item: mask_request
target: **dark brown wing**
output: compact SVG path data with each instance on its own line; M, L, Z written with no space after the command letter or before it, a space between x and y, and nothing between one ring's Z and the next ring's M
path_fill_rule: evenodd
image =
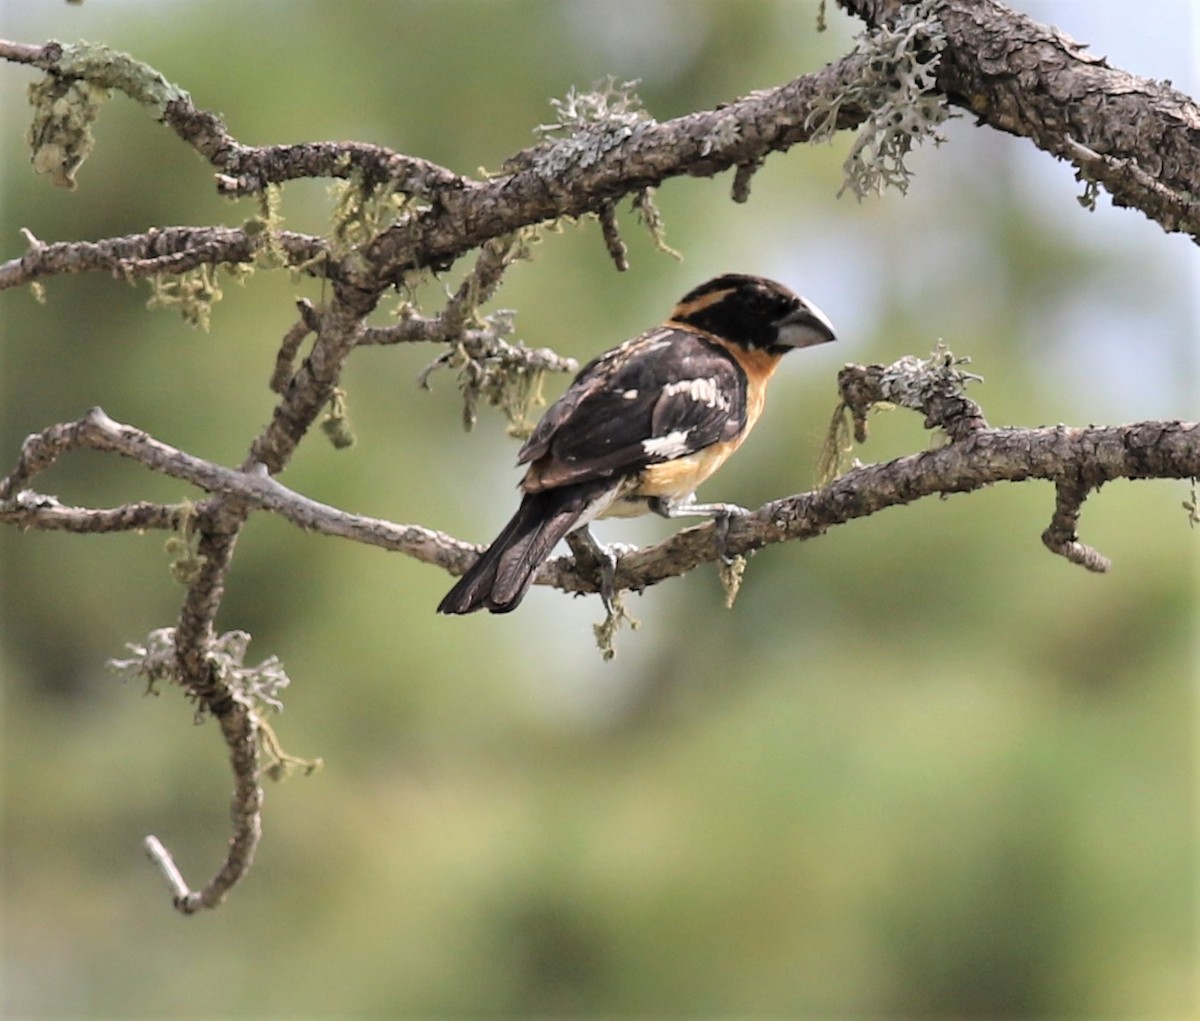
M531 464L522 487L530 493L584 481L632 474L647 466L680 458L737 435L746 424L746 374L724 348L695 333L666 327L648 332L598 357L584 367L563 396L548 409L519 454L518 462Z

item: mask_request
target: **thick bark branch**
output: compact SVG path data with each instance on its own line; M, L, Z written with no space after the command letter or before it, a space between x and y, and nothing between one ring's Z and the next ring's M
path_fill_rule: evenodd
M1042 25L994 0L937 0L927 8L945 31L946 41L937 70L937 83L951 102L967 110L991 127L1032 140L1039 148L1076 166L1081 178L1101 185L1111 194L1114 205L1138 209L1169 231L1200 236L1200 106L1167 83L1136 76L1112 66L1054 27ZM922 0L838 0L841 6L873 27L890 23Z
M511 158L509 172L480 183L437 166L376 147L348 144L341 163L331 142L255 148L237 143L218 116L196 108L188 94L164 81L156 91L143 87L141 76L116 76L97 58L54 42L38 48L0 40L0 58L31 64L58 76L85 76L124 91L142 103L221 171L217 187L226 192L245 193L255 182L274 183L302 176L348 176L356 167L372 182L391 181L404 193L431 200L431 205L401 221L331 273L347 287L343 298L362 316L372 309L382 287L397 282L408 270L446 266L489 240L534 224L591 213L599 215L624 195L636 195L676 175L712 176L731 167L756 168L770 152L783 151L813 136L812 114L867 71L867 59L854 54L820 71L713 109L658 123L648 119L626 136L612 140L599 130L591 140L577 136L536 146ZM837 109L835 128L859 124L866 112L847 102ZM160 83L157 73L139 64L144 76ZM745 192L745 174L738 189Z
M770 153L784 151L813 137L817 115L867 71L867 59L852 54L822 70L721 106L659 123L648 120L620 141L609 143L599 136L591 147L572 138L527 150L509 160L512 171L476 186L444 195L441 203L384 232L365 253L376 274L387 279L419 266L445 266L489 238L537 223L592 214L600 216L618 200L682 175L708 177L731 168L757 168ZM835 128L852 128L863 121L866 111L847 102L837 109ZM745 174L737 187L745 198Z
M880 464L855 468L819 490L781 498L730 522L727 552L740 555L782 542L814 538L841 524L926 497L979 490L998 483L1042 480L1056 484L1058 495L1046 546L1095 571L1104 560L1078 543L1076 533L1081 495L1116 479L1182 479L1200 476L1200 422L1146 422L1110 427L993 428L982 425L976 404L942 390L925 390L917 400L930 428L952 429L963 420L977 423L944 446ZM76 447L112 451L234 502L246 512L252 509L274 512L304 530L377 546L460 575L473 561L479 548L432 529L354 514L314 501L280 484L259 468L232 470L189 455L94 410L78 422L53 427L25 442L20 463L0 485L0 521L24 527L55 528L72 515L81 523L74 531L100 531L83 525L93 515L114 513L61 506L54 498L30 492L26 485L63 453ZM618 588L640 590L718 559L711 523L683 530L664 542L621 556L615 581ZM916 359L890 366L851 366L842 372L841 389L849 402L903 403L905 392L915 393L909 373ZM574 557L559 557L545 564L537 581L575 594L599 591L594 571L579 572ZM167 508L159 509L159 527L168 527ZM112 530L130 525L114 519Z

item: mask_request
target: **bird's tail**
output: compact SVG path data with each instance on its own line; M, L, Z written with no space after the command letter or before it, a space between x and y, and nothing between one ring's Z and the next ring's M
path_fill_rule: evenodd
M493 613L507 613L516 608L524 597L539 567L560 539L575 528L601 492L611 483L597 486L575 485L558 489L525 494L516 513L492 544L467 571L441 601L436 609L442 614L465 614L484 608Z

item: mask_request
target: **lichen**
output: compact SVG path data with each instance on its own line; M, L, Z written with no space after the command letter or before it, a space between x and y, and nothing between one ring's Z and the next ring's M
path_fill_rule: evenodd
M223 292L217 280L214 267L202 265L194 269L172 276L160 273L150 277L152 293L146 304L147 309L171 309L177 311L188 324L206 331L210 326L212 306L223 298Z
M28 86L28 98L35 111L27 136L32 151L31 162L35 173L49 177L54 185L70 189L76 186L75 174L94 147L95 141L92 129L102 103L110 94L107 89L82 80L47 75Z
M29 86L28 94L35 111L28 135L35 172L48 176L56 186L75 188L75 174L94 146L92 127L102 102L116 89L148 108L157 120L163 120L169 102L189 99L188 94L152 68L126 54L101 44L80 43L62 46L53 71Z
M128 54L102 44L81 43L63 45L61 55L56 63L56 71L61 78L82 79L102 88L118 90L148 108L158 119L162 119L169 104L176 101L190 101L189 94L168 80L151 66L135 59Z
M665 223L654 200L654 188L647 187L638 191L633 198L633 205L639 216L640 221L648 231L657 250L682 262L682 254L667 244L665 237Z
M334 200L332 215L331 251L334 257L340 258L358 250L405 216L412 203L412 199L399 190L399 182L392 180L376 182L367 179L361 171L356 169L344 179L331 182L329 191Z
M276 656L271 656L254 666L245 666L245 657L251 637L246 631L235 630L213 637L206 650L206 657L219 681L228 688L233 698L255 712L265 708L282 712L281 691L290 684L290 679ZM157 693L157 685L164 681L177 682L179 677L175 646L175 629L169 627L152 630L143 643L126 643L131 657L110 659L107 665L113 671L130 679L145 680L148 693Z
M179 507L174 517L175 531L164 543L164 550L170 558L169 567L171 575L177 583L186 586L196 582L207 561L206 557L199 552L199 535L195 527L195 505L189 501L184 501Z
M632 631L641 628L641 621L631 615L624 605L624 593L617 591L605 605L606 615L603 621L593 625L594 638L603 660L607 662L616 656L615 638L622 626L627 623Z
M747 563L746 557L737 555L727 560L723 559L718 561L718 572L724 593L726 609L732 609L741 588L744 579Z
M346 394L342 388L335 388L329 402L329 409L319 425L323 433L335 449L344 450L354 446L357 439L348 421Z
M845 161L843 192L849 188L859 200L893 186L905 193L912 175L905 161L913 147L929 139L939 145L945 138L937 129L950 115L945 96L937 90L936 71L946 40L945 29L937 18L935 0L925 1L905 8L893 26L882 25L859 36L854 52L864 58L864 73L814 109L807 122L813 141L833 140L841 107L848 105L865 110L866 117Z
M916 410L922 410L934 395L949 393L960 393L968 383L982 382L983 377L959 368L970 362L969 356L957 357L940 341L927 359L911 355L902 357L888 367L881 376L881 389L886 399L901 407Z
M572 87L564 98L549 101L556 114L555 121L538 125L534 130L541 142L509 159L504 166L506 171L532 170L546 179L557 179L570 171L590 168L598 163L611 151L656 122L644 108L635 91L638 80L618 82L611 76L582 93Z
M264 240L255 252L255 265L265 269L280 269L289 267L289 259L279 237L283 222L281 213L282 191L278 185L272 184L264 188L258 195L258 212L243 222L242 229L248 237L260 237Z
M443 367L456 370L457 382L464 401L463 414L464 428L470 431L477 422L479 401L500 409L507 419L509 434L522 439L528 436L531 429L529 417L532 410L543 405L542 387L547 370L557 368L572 371L577 367L572 360L547 357L551 352L531 349L520 343L510 343L502 338L512 333L514 313L510 310L500 310L478 321L478 328L464 330L460 339L422 373L420 381L425 386L432 371Z

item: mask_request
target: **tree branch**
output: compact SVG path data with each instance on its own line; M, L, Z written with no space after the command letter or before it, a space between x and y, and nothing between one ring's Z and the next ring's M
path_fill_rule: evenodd
M946 37L937 71L937 83L950 102L974 114L980 121L1002 131L1027 138L1043 150L1074 165L1081 179L1105 187L1116 206L1138 209L1168 231L1200 236L1200 106L1167 83L1139 77L1112 66L1054 27L1043 25L993 0L837 0L841 6L873 28L889 24L918 6L938 22Z
M235 265L251 263L267 242L261 235L249 234L241 228L211 227L170 227L94 242L41 242L26 230L29 248L23 256L0 263L0 290L25 285L47 277L108 270L115 278L139 278L161 273L178 274L203 265ZM278 232L275 238L280 250L286 253L290 265L301 267L311 274L319 276L327 246L321 239L291 232Z
M153 834L143 841L147 853L163 874L172 890L174 907L183 914L188 915L218 906L250 868L262 832L261 819L263 791L258 782L258 745L257 722L252 711L243 706L218 718L230 753L236 784L230 810L234 830L225 861L209 883L199 890L189 889L169 850Z
M145 527L178 528L185 505L129 504L111 511L63 506L55 497L33 492L27 488L34 478L71 450L84 449L112 452L136 461L155 472L182 480L210 494L229 498L246 508L274 512L304 531L339 537L409 555L420 561L461 573L473 558L476 547L430 529L350 513L300 495L269 476L260 465L241 470L224 467L176 449L131 426L115 422L98 407L78 421L54 426L25 440L17 466L0 483L0 522L20 527L90 532L126 530Z
M905 358L892 365L848 366L838 376L846 412L863 421L872 403L898 404L924 414L926 427L944 431L951 439L944 446L879 464L854 468L819 490L778 499L731 521L725 548L730 555L746 554L780 542L811 539L850 521L928 497L976 491L998 483L1042 480L1055 483L1057 496L1052 523L1043 540L1050 549L1091 570L1106 570L1106 558L1078 542L1075 532L1079 508L1086 492L1114 479L1188 479L1200 474L1200 423L1172 421L1105 427L989 428L975 404L956 392L963 375L943 353L928 360ZM664 542L620 557L614 583L618 589L640 590L719 558L712 523L683 530ZM596 577L576 577L572 558L560 558L547 564L538 580L574 593L598 591Z
M483 243L534 224L603 212L623 196L638 194L676 175L711 176L732 167L757 167L770 152L783 151L813 136L814 116L870 69L868 59L856 53L820 71L719 107L659 123L648 118L628 134L611 135L599 128L528 148L511 158L506 172L485 182L473 181L434 165L370 146L327 143L259 148L240 145L215 115L195 107L189 95L153 70L107 48L49 43L41 48L0 40L0 58L31 64L59 77L84 79L122 91L148 106L153 114L221 170L218 189L243 194L256 182L270 183L310 175L348 176L355 167L365 172L368 184L392 181L400 191L436 201L400 221L358 252L327 271L343 285L342 299L359 315L370 313L383 287L398 283L406 272L426 267L446 267ZM867 112L853 103L840 103L830 128L841 129L859 124ZM97 254L71 271L112 267L112 257ZM9 287L32 278L19 274L8 264ZM736 186L744 198L745 172ZM201 234L194 240L201 245L212 241ZM176 247L155 254L178 255ZM127 259L148 258L140 250ZM307 250L307 259L324 253Z
M1055 483L1058 496L1046 546L1094 571L1102 569L1103 558L1079 544L1075 533L1083 495L1115 479L1184 479L1200 475L1200 422L1145 422L1109 427L989 428L976 404L955 390L967 376L941 353L928 361L909 357L891 365L848 366L838 375L845 411L857 417L879 402L911 408L924 415L926 426L954 436L946 445L881 464L854 468L821 489L777 499L730 523L727 552L740 555L782 542L811 539L839 525L926 497L975 491L1002 482L1041 480ZM79 447L115 452L209 492L235 500L242 508L274 512L303 530L376 546L461 575L473 561L480 548L426 527L353 514L310 499L280 484L259 467L241 470L225 468L179 451L95 409L78 422L55 426L27 440L17 467L0 484L0 522L51 529L73 514L81 521L109 512L63 507L54 498L30 492L25 485L67 451ZM617 588L639 591L718 559L711 523L685 529L665 541L621 556L616 577ZM574 556L549 560L537 580L570 593L598 592L600 582L592 569L578 570ZM177 510L156 507L155 527L178 527ZM81 524L71 530L100 531Z

